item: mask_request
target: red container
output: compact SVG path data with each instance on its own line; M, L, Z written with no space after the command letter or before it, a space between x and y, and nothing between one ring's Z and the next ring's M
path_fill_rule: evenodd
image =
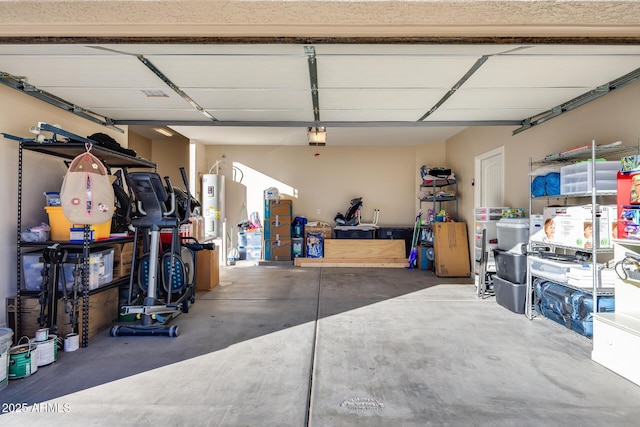
M618 222L617 227L617 238L623 239L628 238L638 238L640 235L640 205L636 204L632 204L631 198L633 178L636 175L635 181L640 177L640 172L628 173L617 172L617 196L616 198Z

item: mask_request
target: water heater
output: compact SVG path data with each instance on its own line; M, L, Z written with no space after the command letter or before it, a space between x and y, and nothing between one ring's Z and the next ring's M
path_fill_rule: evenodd
M225 216L225 176L217 174L206 174L202 176L202 208L205 227L205 238L223 238L223 223Z

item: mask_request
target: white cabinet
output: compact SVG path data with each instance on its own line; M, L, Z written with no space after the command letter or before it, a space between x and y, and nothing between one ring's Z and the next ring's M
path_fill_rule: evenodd
M628 279L617 279L615 286L615 313L594 313L594 325L592 359L611 370L635 383L640 385L640 280ZM624 266L620 262L628 252L640 255L640 241L616 239L614 243L615 259L618 263L616 269L621 270Z

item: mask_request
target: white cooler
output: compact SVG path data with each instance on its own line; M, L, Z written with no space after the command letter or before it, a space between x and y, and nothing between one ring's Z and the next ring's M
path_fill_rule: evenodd
M498 249L515 253L522 254L522 245L527 243L529 238L529 232L530 222L529 218L502 218L497 223L497 227Z

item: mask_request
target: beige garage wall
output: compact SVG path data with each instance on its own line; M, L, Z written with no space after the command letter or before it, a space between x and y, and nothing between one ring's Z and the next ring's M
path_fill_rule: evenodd
M189 140L183 137L170 141L152 140L152 151L151 158L157 165L157 170L160 176L169 176L173 185L180 188L184 188L183 178L180 173L180 168L184 167L188 178L189 170Z
M189 154L189 140L181 136L174 136L171 141L163 140L155 140L149 139L133 132L129 132L129 147L135 150L138 156L153 161L157 166L156 172L162 177L168 176L174 186L181 188L185 187L180 171L180 167L184 167L189 180L190 163Z
M460 206L460 218L473 226L473 212L474 206L472 181L475 157L500 146L504 147L505 167L505 206L528 208L530 181L528 175L530 159L539 160L548 154L574 147L590 144L593 139L598 144L606 144L621 140L625 146L636 147L640 145L640 83L635 83L570 112L514 136L511 132L516 128L502 127L479 127L469 128L447 141L446 150L446 163L454 170L459 178ZM534 213L540 213L545 204L541 201L535 201ZM571 202L587 204L589 200L579 199Z
M137 156L147 159L152 160L152 140L144 137L130 131L129 136L129 143L128 147L136 151Z
M380 209L380 225L412 225L418 208L417 198L420 180L419 166L423 164L440 165L444 162L444 142L422 146L381 146L371 147L351 146L301 147L279 146L274 147L254 146L206 146L207 165L212 165L217 160L222 160L220 171L227 178L227 219L233 225L241 220L242 204L234 193L245 190L240 187L230 185L236 175L236 182L243 176L245 186L259 185L260 193L256 197L249 188L247 192L247 212L258 211L262 217L262 190L276 185L280 192L293 199L294 216L303 216L312 221L321 221L334 225L334 217L339 212L345 213L351 199L357 197L363 197L363 220L368 221L372 219L374 209ZM263 178L256 184L248 183L248 177L257 173ZM274 184L272 179L281 184Z

